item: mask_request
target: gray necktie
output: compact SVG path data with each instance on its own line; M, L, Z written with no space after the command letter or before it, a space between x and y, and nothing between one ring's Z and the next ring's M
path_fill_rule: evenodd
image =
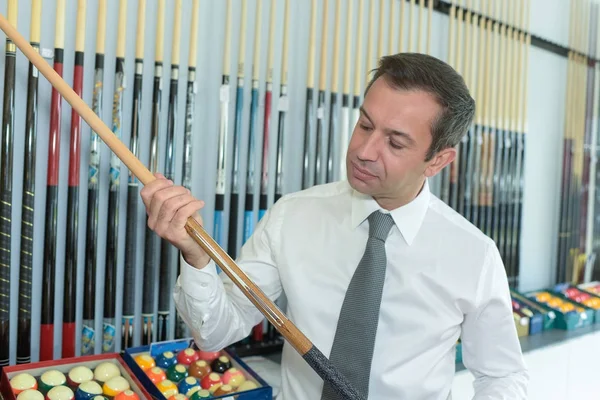
M380 305L386 270L385 240L394 222L390 214L386 214L376 211L369 216L369 236L363 256L349 284L341 310L331 353L329 359L361 394L364 399L368 398L369 380L373 351L379 316ZM326 381L322 393L322 400L341 399Z

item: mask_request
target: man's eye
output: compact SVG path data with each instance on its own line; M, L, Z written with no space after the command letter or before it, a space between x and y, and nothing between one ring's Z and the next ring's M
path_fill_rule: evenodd
M405 147L400 144L396 143L392 141L390 141L390 144L392 148L397 149L401 149Z
M361 129L365 130L369 130L373 129L371 127L364 124L360 124Z

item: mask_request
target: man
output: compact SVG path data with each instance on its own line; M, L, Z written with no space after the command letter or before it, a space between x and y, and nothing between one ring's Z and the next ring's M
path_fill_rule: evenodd
M506 274L495 243L429 191L428 180L455 159L455 148L472 122L475 105L463 80L449 65L423 54L400 54L382 58L366 91L360 115L347 150L347 181L322 185L282 197L263 217L249 241L243 246L237 263L273 301L285 290L290 320L370 399L449 399L455 370L455 342L462 338L464 364L475 375L475 399L525 399L528 378L515 328ZM148 211L150 228L182 250L182 270L173 294L178 308L202 349L218 350L247 336L263 317L227 277L216 273L215 265L184 229L186 219L193 215L201 223L198 211L204 205L186 190L161 177L144 188L141 194ZM336 399L332 391L286 342L282 357L282 392L279 400Z

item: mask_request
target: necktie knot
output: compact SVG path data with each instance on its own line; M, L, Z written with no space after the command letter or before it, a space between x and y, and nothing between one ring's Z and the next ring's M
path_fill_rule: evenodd
M388 234L390 230L394 224L394 220L390 214L379 212L381 211L375 211L368 217L369 223L369 237L373 237L385 242L387 238Z

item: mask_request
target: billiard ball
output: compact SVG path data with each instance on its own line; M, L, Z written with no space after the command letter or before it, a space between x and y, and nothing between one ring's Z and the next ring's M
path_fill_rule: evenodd
M89 400L98 395L102 394L102 388L97 382L93 381L88 381L80 384L75 393L76 400Z
M22 392L17 396L17 400L44 400L44 395L40 392L37 390L33 389L29 389Z
M174 353L170 351L166 351L158 356L156 359L156 365L164 369L167 369L173 365L177 363L177 358L176 358Z
M211 367L213 371L219 373L223 373L227 370L231 368L232 366L231 362L227 356L222 356L213 361Z
M151 368L153 368L156 364L155 365L155 361L149 354L143 353L145 354L140 354L136 356L134 360L135 360L136 364L144 371L146 371Z
M120 393L115 396L114 400L140 400L140 398L137 393L133 392L130 388Z
M15 396L26 390L31 389L37 389L38 385L36 380L31 374L25 373L20 373L12 378L10 381L10 385Z
M167 379L165 379L156 385L159 390L163 395L164 397L168 398L178 393L178 390L176 384L171 381Z
M169 398L168 400L188 400L188 398L184 395L180 393L178 393L170 397Z
M156 384L166 379L166 374L161 368L157 367L154 367L146 371L146 374L154 384Z
M92 398L94 399L91 400L109 400L108 398L102 395L98 395Z
M250 390L255 389L259 386L254 382L250 380L246 380L245 382L240 385L237 389L237 391L241 392Z
M130 389L130 385L128 381L124 377L120 376L116 376L105 382L103 386L103 394L109 397L113 397L122 392L126 390Z
M101 383L103 383L115 377L120 376L120 371L118 367L114 364L110 362L103 362L96 367L94 371L94 378Z
M46 393L54 387L63 385L66 383L66 379L65 375L61 372L57 370L50 370L43 373L40 378L40 382L39 386L42 393Z
M181 393L187 396L188 396L188 392L195 387L199 387L200 383L198 379L194 377L188 376L179 383L178 388L179 393Z
M188 365L199 359L199 354L194 349L190 348L186 348L178 353L177 356L177 362L181 364Z
M195 400L209 398L211 397L211 393L207 390L203 389L199 389L201 390L196 391L191 395L189 399L191 400Z
M202 351L198 351L198 355L201 360L204 360L210 363L211 362L216 359L221 355L221 351L212 352Z
M229 385L220 385L214 392L214 396L220 396L228 394L233 392L233 387Z
M76 366L70 370L67 376L68 384L75 388L82 383L93 380L94 375L91 369L85 366Z
M541 292L536 295L536 300L540 302L547 302L550 298L550 294L547 292Z
M193 376L199 379L201 379L212 372L212 370L208 362L204 360L198 360L190 365L188 372L190 376Z
M211 390L214 386L214 390L216 390L216 385L221 385L222 383L221 376L216 373L210 373L210 374L204 377L201 381L201 385L203 389Z
M168 368L166 373L167 379L171 380L173 382L178 383L182 380L188 376L188 372L186 366L185 366L181 364L176 364Z
M49 390L46 396L47 400L74 400L74 393L71 388L63 385L59 385L61 386L56 386Z
M238 369L234 367L227 370L224 374L222 379L224 384L227 384L235 388L236 388L246 381L246 379L242 371L238 370Z

